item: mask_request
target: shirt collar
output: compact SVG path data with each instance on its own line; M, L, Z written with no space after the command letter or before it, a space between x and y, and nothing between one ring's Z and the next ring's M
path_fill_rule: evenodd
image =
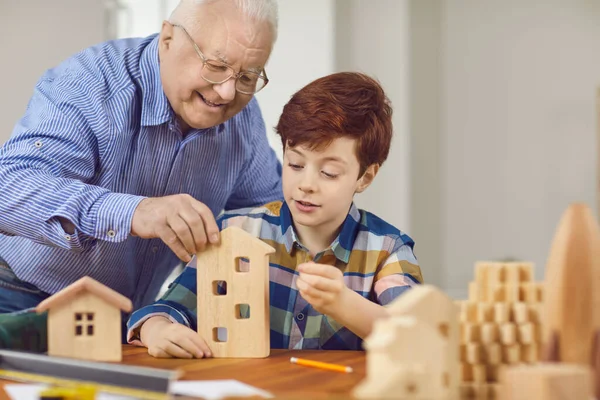
M158 51L158 45L159 37L157 33L154 38L142 52L140 63L141 81L142 93L143 97L142 101L141 122L142 126L157 126L172 120L172 110L163 89L160 73L160 69Z
M348 213L342 225L339 235L335 239L330 247L337 259L347 264L360 228L360 212L353 202ZM283 237L283 243L288 253L291 253L295 244L300 244L292 222L292 217L287 203L283 202L280 213L281 223L281 229Z

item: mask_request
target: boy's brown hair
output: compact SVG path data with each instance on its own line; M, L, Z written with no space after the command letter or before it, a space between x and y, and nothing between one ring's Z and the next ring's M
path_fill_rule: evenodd
M359 177L363 174L367 167L373 164L383 164L388 155L393 131L391 103L378 82L365 74L353 72L340 72L317 79L295 93L284 108L275 131L280 135L284 149L288 146L293 147L300 145L306 146L311 150L318 150L326 147L335 139L341 137L349 137L357 140L356 155L361 167Z

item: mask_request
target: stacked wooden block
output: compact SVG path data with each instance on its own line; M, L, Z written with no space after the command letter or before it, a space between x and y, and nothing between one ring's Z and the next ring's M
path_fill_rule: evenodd
M503 263L481 262L475 265L475 281L469 284L469 300L459 302L460 308L461 342L460 346L462 378L461 397L465 399L494 399L499 397L499 376L503 366L534 363L539 360L541 349L541 313L542 290L541 284L533 281L533 265L529 263Z

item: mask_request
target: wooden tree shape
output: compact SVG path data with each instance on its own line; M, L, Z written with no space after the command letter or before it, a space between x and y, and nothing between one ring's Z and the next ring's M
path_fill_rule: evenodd
M228 358L261 358L268 357L270 352L269 283L269 254L274 253L274 249L257 238L237 227L228 227L221 232L221 240L219 245L211 245L204 251L197 255L197 293L198 333L207 343L214 357ZM240 262L242 258L247 260L248 265L244 265L240 269Z
M598 311L600 306L600 230L591 210L586 204L572 204L564 213L556 231L547 263L546 270L544 313L544 340L547 347L543 358L547 361L558 361L567 363L590 364L596 368L596 396L600 395L598 374L600 370L599 360L600 344L597 339L600 328L600 315Z

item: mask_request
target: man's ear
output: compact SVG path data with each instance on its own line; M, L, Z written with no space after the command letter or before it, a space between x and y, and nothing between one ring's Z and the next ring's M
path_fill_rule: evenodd
M159 47L163 50L168 50L171 43L173 39L173 34L174 26L170 22L165 20L162 24L159 41Z
M380 167L379 164L371 164L365 171L362 176L358 179L356 193L361 193L368 188L373 181L378 172Z

